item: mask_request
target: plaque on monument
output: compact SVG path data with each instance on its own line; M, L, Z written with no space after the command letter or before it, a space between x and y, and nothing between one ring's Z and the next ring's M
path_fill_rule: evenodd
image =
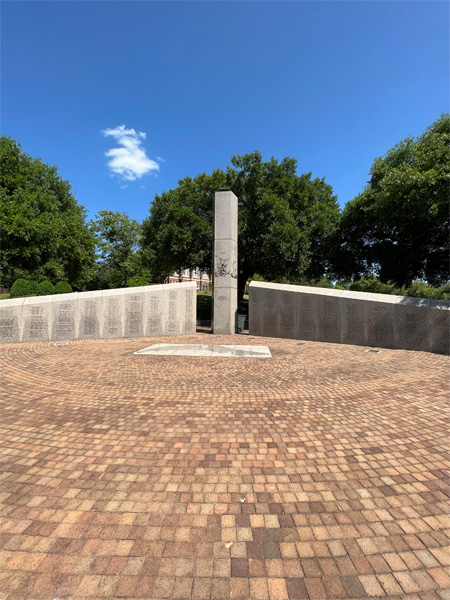
M3 308L0 314L0 343L12 343L20 341L20 335L19 324L22 308L23 299L20 305Z
M317 294L317 301L318 323L318 341L333 343L340 343L340 325L339 302L339 295L343 292L333 290L333 295Z
M124 323L123 290L106 290L103 292L102 311L102 338L118 338L124 336Z
M428 351L430 350L430 329L431 323L430 300L421 298L399 297L396 307L397 346L406 349Z
M146 308L145 312L147 316L145 328L145 335L148 336L154 337L163 335L163 331L162 322L163 318L162 311L162 307L164 295L164 291L162 290L157 290L147 294Z
M196 289L185 289L182 293L182 297L183 301L182 306L182 324L181 322L182 331L195 333L196 325L196 308L195 304L196 296Z
M279 309L277 317L280 338L291 338L296 328L295 293L288 291L280 291L280 297Z
M430 348L432 352L449 355L450 351L450 301L440 300L430 300Z
M168 306L167 323L167 329L166 331L167 335L177 335L179 332L179 326L178 295L180 290L169 290L166 297Z
M23 307L23 316L24 328L22 341L27 342L42 342L50 340L51 305L52 301L51 296L42 296L44 297L26 298Z
M141 337L144 335L144 313L143 309L144 301L144 297L143 293L135 293L131 294L125 293L124 296L125 318L125 325L124 336Z
M296 319L298 326L295 338L315 341L319 338L317 333L318 325L317 302L317 295L310 293L300 293L296 294L299 296L297 300L296 307L297 314Z
M51 340L66 340L77 339L76 322L76 317L78 301L78 294L70 294L73 298L67 298L68 294L65 294L61 296L53 296L52 305L51 332Z
M91 292L84 292L79 295L78 306L79 304L79 339L96 339L101 338L101 328L102 299L103 293L100 291L95 291Z
M277 304L277 296L278 290L272 289L265 290L265 309L264 314L266 335L269 337L275 337L279 336L279 331L278 316L279 310Z
M346 291L339 299L340 320L341 334L341 343L357 345L365 345L367 337L366 328L366 293Z
M367 319L367 345L390 348L397 348L397 321L396 317L397 313L396 309L397 297L383 294L377 294L369 293L367 296L366 313Z
M251 331L253 335L263 335L264 327L263 328L264 318L264 290L253 286L251 296L251 303L249 299L249 331Z

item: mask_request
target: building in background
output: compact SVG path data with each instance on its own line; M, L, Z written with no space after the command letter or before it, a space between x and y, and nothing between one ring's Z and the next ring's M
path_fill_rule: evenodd
M165 283L176 283L190 281L195 281L197 284L197 289L200 291L211 291L211 287L212 281L211 277L208 273L204 273L198 269L194 270L185 269L179 273L175 273L166 279Z

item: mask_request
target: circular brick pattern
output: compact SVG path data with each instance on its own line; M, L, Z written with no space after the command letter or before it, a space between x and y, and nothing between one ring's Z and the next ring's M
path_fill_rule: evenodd
M137 356L132 353L153 343L167 343L168 338L79 341L56 347L53 343L4 345L1 350L2 382L2 539L0 589L6 599L125 597L186 599L257 598L263 599L401 597L411 594L438 600L450 581L444 567L448 564L447 444L448 356L385 349L379 354L367 354L362 347L312 343L299 347L294 340L224 336L217 340L207 333L169 339L174 343L267 344L273 354L271 359Z

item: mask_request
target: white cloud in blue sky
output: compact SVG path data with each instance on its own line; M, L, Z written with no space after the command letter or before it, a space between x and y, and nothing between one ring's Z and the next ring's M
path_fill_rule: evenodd
M120 126L103 130L102 132L105 137L112 136L119 146L106 152L105 156L109 158L108 165L112 176L117 175L123 180L132 181L140 178L149 173L159 171L159 164L148 157L142 143L146 138L145 132L136 132L135 129L127 129L124 124Z

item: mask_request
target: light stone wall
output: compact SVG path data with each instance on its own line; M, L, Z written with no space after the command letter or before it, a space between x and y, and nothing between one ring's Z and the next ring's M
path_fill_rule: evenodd
M180 283L65 294L4 300L0 301L0 343L63 341L80 339L129 338L176 335L196 333L196 282Z
M214 217L214 282L213 305L213 329L215 334L236 334L237 296L238 260L237 252L238 232L238 200L234 193L228 190L215 192Z
M289 285L274 284L252 281L249 290L249 334L261 336L369 346L434 352L449 355L450 343L450 302L408 297Z

